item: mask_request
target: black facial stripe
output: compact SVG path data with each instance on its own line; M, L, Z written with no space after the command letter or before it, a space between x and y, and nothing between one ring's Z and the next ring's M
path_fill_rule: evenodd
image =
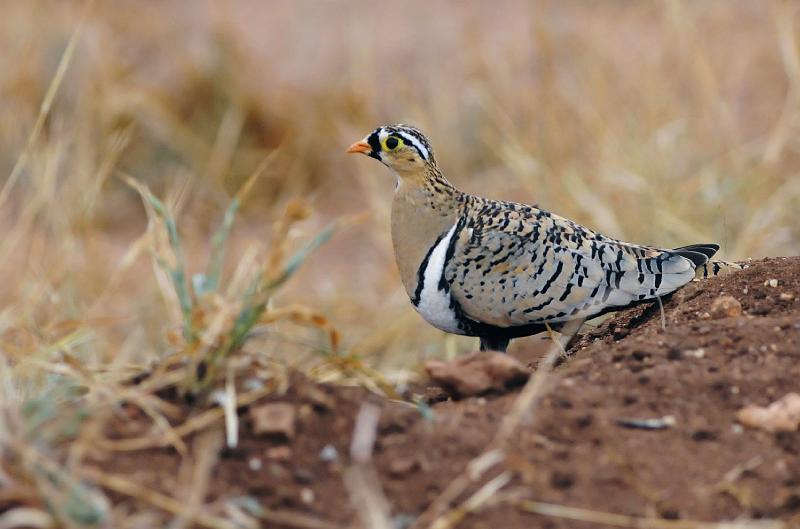
M379 130L381 129L377 129L371 133L367 140L367 142L372 149L372 153L376 153L380 152L381 148L379 137Z

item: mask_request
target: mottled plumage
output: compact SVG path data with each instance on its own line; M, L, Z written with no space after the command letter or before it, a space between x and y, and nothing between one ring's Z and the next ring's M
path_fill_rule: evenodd
M667 295L699 276L715 275L738 266L709 260L719 248L717 244L699 244L670 250L626 243L598 234L565 218L529 205L491 200L463 193L451 185L438 170L429 141L416 128L400 125L380 128L347 150L373 156L395 171L398 177L392 210L392 236L402 281L415 307L429 323L447 332L481 337L481 347L504 350L511 338L543 332L547 324L556 329L569 320L592 318L606 312Z

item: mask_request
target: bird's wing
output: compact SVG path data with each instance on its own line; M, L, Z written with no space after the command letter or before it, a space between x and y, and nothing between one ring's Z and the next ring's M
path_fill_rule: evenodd
M566 219L527 205L481 200L468 206L463 214L462 227L454 241L452 256L445 264L445 277L453 297L467 316L477 321L503 327L540 323L557 323L576 318L589 318L613 307L620 307L670 293L693 279L696 267L705 263L716 250L715 245L702 245L673 250L665 250L624 243L595 233Z

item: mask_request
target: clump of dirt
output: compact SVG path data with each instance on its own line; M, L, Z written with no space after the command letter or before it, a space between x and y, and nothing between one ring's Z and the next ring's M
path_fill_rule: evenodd
M515 435L507 461L515 476L508 487L527 498L569 506L630 515L714 521L747 517L800 521L800 432L769 432L740 426L736 412L750 404L765 406L796 390L800 379L800 257L754 261L743 272L691 284L664 302L663 321L658 305L638 307L617 315L582 337L570 349L571 356L554 371L551 386L536 408L535 420ZM240 440L236 449L221 451L210 478L205 503L218 505L226 498L247 497L276 513L298 513L344 527L352 525L355 515L342 480L356 415L364 401L374 402L381 411L373 460L398 528L409 525L490 441L520 392L512 389L419 407L381 399L362 389L319 385L297 375L284 395L271 396L240 410ZM172 447L119 453L96 462L103 472L124 476L155 491L170 495L185 472L183 458ZM510 502L465 517L459 528L597 527L589 524L525 513ZM283 402L280 435L266 435L263 427L254 427L255 409L269 402ZM119 508L134 509L137 501L123 495L112 495ZM118 423L117 438L144 429Z

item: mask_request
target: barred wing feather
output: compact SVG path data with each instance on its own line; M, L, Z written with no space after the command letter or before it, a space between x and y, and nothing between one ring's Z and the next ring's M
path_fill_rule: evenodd
M589 318L608 310L655 298L670 293L695 278L695 268L704 265L716 250L716 245L702 245L666 250L624 243L595 233L568 220L529 206L495 202L496 207L502 208L487 220L485 203L479 215L469 215L456 241L452 257L445 265L445 278L450 285L450 292L465 314L474 320L502 327L507 327L539 323L557 323L576 318Z

